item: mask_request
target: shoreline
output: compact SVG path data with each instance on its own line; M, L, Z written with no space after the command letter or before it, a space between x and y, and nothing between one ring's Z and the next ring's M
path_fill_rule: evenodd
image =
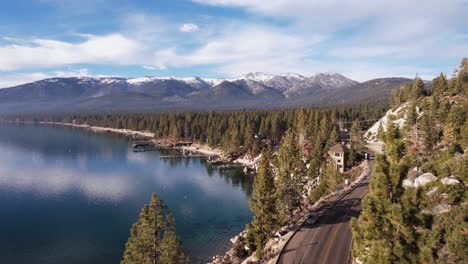
M85 129L97 133L106 133L106 132L119 134L124 135L130 137L139 137L149 139L153 142L157 143L165 140L163 139L158 139L154 138L154 133L149 131L141 131L126 129L120 129L109 127L93 126L85 124L78 124L62 122L53 122L41 121L37 122L31 121L6 121L13 123L37 124L54 125L73 127ZM221 149L217 148L213 148L205 144L195 142L188 146L183 146L171 149L176 150L182 150L189 151L205 155L215 155L220 157L227 156L227 152ZM251 169L255 169L256 165L261 157L259 156L252 158L248 158L244 156L229 162L222 162L227 164L231 163L234 164L238 164Z

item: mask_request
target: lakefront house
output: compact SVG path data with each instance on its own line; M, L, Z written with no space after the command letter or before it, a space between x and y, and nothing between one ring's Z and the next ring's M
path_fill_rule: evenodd
M346 170L346 164L348 156L348 150L347 146L341 143L339 143L334 145L329 148L328 153L332 160L335 164L337 171L344 173Z

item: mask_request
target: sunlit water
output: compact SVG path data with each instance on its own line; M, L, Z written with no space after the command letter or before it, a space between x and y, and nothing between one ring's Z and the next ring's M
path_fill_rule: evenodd
M136 221L140 210L144 204L149 202L151 192L155 192L167 203L175 218L184 249L195 263L205 261L212 255L222 253L230 246L229 238L239 233L251 219L248 203L252 180L237 170L220 171L209 167L201 159L182 159L160 160L160 152L135 153L131 151L131 141L123 136L91 133L81 129L40 125L21 125L0 123L0 263L119 263L131 225Z

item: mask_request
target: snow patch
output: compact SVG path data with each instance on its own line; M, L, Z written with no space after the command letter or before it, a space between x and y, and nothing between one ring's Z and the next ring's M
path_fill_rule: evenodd
M154 80L159 79L155 77L140 77L138 78L131 78L127 79L127 83L136 85L144 83L153 81Z

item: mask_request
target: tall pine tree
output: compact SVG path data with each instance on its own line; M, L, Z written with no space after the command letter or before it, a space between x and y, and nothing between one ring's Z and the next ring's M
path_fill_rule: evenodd
M157 195L153 193L149 205L145 205L141 211L138 221L132 226L129 239L127 241L123 259L120 264L157 264L161 263L168 264L188 263L187 259L183 251L175 230L175 223L167 207L164 203Z
M280 148L278 152L276 161L277 173L276 190L277 190L279 210L282 215L282 224L292 217L293 213L301 204L301 194L303 185L301 183L301 176L299 173L299 168L301 164L299 156L299 150L296 135L292 129L289 129L286 133L282 140Z
M263 256L263 249L266 242L270 237L272 232L278 225L278 217L276 205L276 198L274 178L270 164L271 154L268 150L264 150L259 164L259 169L257 174L255 177L253 185L253 191L250 203L251 210L253 214L252 226L252 230L255 240L256 254L259 258Z

